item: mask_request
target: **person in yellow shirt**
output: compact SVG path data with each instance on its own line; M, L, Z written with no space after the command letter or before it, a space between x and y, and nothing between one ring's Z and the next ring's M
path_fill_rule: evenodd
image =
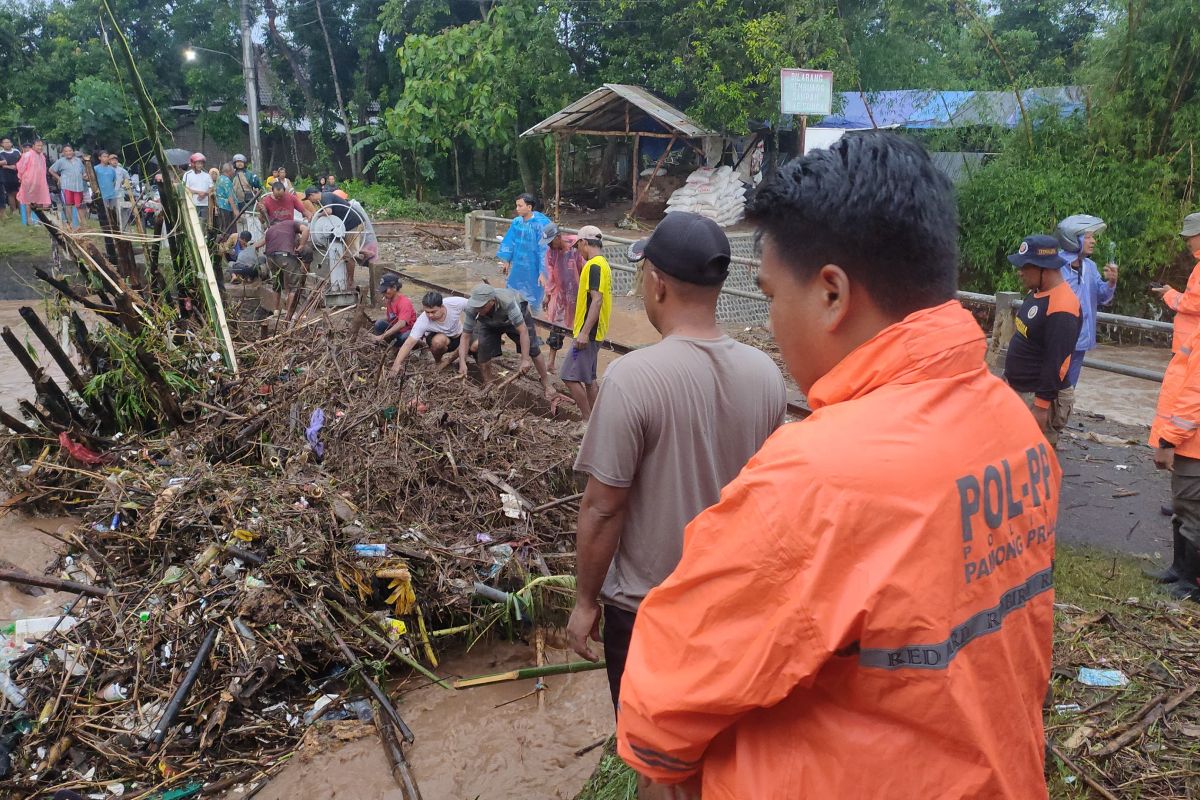
M565 356L560 375L578 406L585 423L589 420L597 395L597 367L600 344L606 337L611 313L612 295L612 276L610 266L603 255L603 235L599 228L589 225L580 229L575 245L585 261L579 282L572 332L574 339L572 347Z

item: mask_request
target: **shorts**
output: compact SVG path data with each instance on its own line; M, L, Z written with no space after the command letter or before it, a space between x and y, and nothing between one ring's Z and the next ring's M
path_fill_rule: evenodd
M1042 431L1051 445L1056 448L1062 432L1067 426L1068 421L1073 409L1075 389L1072 387L1058 391L1058 396L1050 405L1048 422L1049 428ZM1036 395L1032 393L1022 393L1021 396L1028 407L1032 409Z
M345 242L347 255L352 259L357 259L361 251L363 239L362 230L354 230L346 232Z
M609 605L603 605L603 617L602 642L611 697L615 709L619 708L620 685L626 663L634 625L637 613Z
M432 347L432 342L435 337L440 335L448 337L449 343L447 352L454 352L458 350L461 340L461 335L451 336L434 331L430 331L424 335L423 340L427 346Z
M78 207L84 205L84 193L70 190L62 189L62 194L64 205Z
M276 279L276 285L281 290L291 290L299 288L304 284L306 273L304 265L295 255L280 253L268 254L268 263Z
M474 336L479 344L475 357L477 363L484 364L500 355L502 351L502 337L506 336L519 346L520 336L518 329L510 323L500 326L494 326L479 321ZM541 356L540 340L537 336L533 321L526 301L522 301L520 306L529 337L531 358Z
M589 341L586 346L580 348L573 345L565 349L563 356L564 360L560 372L561 379L565 382L574 382L586 384L596 383L597 375L597 367L600 344L594 341Z

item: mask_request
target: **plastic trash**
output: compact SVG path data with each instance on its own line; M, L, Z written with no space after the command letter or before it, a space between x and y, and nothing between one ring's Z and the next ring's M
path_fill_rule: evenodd
M334 701L338 699L339 695L335 694L324 694L315 701L311 709L304 714L303 721L305 725L310 724L321 716L322 712Z
M360 557L379 558L388 556L389 551L386 544L356 544L354 547L354 553Z
M128 699L128 689L116 682L112 682L103 687L100 691L98 696L103 700L110 702L122 701Z
M26 696L24 691L10 677L7 671L0 673L0 692L17 710L23 710L26 706Z
M52 630L63 632L69 631L78 623L77 619L71 616L64 616L60 617L46 617L17 620L14 625L13 646L19 648L24 647L28 642L37 640L48 634Z
M1093 687L1114 688L1125 687L1129 682L1128 678L1121 670L1109 669L1098 669L1081 667L1078 673L1077 680L1084 685Z
M493 559L493 563L488 572L487 577L489 580L496 577L504 568L513 557L514 551L510 545L506 544L500 544L487 548L490 554L491 552Z
M315 408L310 417L310 421L305 434L306 439L319 460L323 457L324 451L324 447L317 437L324 424L325 420L325 415L322 408Z

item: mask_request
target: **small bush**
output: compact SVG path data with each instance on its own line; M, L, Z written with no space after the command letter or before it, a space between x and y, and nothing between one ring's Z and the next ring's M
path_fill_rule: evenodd
M461 221L465 212L471 210L447 203L420 201L401 195L396 188L380 183L368 184L359 181L348 180L340 182L339 187L361 203L373 219L406 219L422 221Z

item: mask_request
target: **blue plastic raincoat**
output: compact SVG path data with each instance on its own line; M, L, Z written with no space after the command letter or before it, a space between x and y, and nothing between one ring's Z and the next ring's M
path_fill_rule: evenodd
M531 315L539 313L542 307L544 289L539 280L545 270L547 245L542 243L542 229L551 222L543 213L535 211L527 220L518 216L513 220L498 249L497 258L511 265L507 279L506 287L520 292L528 302Z

